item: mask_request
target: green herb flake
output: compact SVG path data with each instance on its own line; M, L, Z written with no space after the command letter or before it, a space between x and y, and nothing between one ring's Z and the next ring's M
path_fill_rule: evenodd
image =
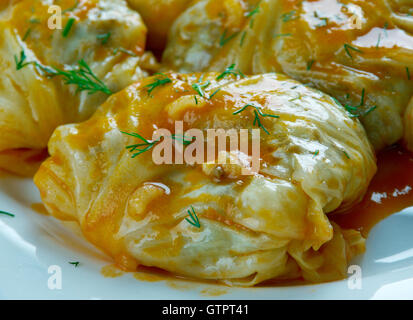
M160 142L160 140L150 141L141 136L140 134L136 133L130 133L122 131L121 132L121 133L138 139L142 141L142 143L130 145L126 146L126 148L131 154L132 152L132 159L133 159L142 154L152 149L156 144ZM170 136L174 140L179 142L185 146L187 146L191 144L194 140L194 138L188 138L184 136L180 135L176 135L174 134Z
M189 218L184 219L188 222L188 223L197 228L201 228L201 225L198 217L192 205L190 210L188 210Z
M218 81L226 77L226 76L233 75L237 77L237 79L239 75L241 78L245 78L245 75L242 73L240 69L235 69L236 65L237 64L232 64L231 66L227 67L225 71L216 78L217 82Z
M122 52L129 55L133 57L136 57L136 54L133 52L124 48L120 47L115 49L114 49L113 53L115 56L118 52Z
M411 80L411 76L410 72L409 67L406 67L406 72L408 81L409 80Z
M67 37L73 25L76 20L76 19L72 17L70 18L69 18L62 32L62 36L65 37Z
M219 41L219 45L222 47L224 46L239 34L239 32L236 32L228 36L227 35L227 29L226 29L221 36Z
M79 0L76 0L75 4L71 7L62 11L63 14L67 12L70 12L76 9L79 3Z
M212 82L208 81L204 83L196 83L192 84L192 88L197 92L200 97L204 98L206 95L204 91L211 83ZM202 79L198 80L201 81L202 81Z
M19 58L15 55L14 54L14 58L16 65L16 70L19 70L30 64L30 62L25 62L26 58L26 56L24 51L23 49L20 53L20 58Z
M263 113L260 108L252 104L247 104L242 108L234 112L233 115L235 115L239 114L244 111L248 108L250 107L254 109L254 116L255 114L253 125L255 126L256 124L262 129L269 135L270 134L266 128L263 125L261 121L260 117L263 117L280 118L278 115L274 115L266 114Z
M5 215L11 217L15 217L15 215L5 211L0 211L0 215Z
M359 109L365 106L365 89L363 89L361 95L361 100L359 105L353 106L346 104L348 105L344 105L344 107L348 112L352 118L366 116L377 108L377 106L374 106L366 110L362 111ZM335 98L334 100L340 105L341 105Z
M97 35L97 40L100 40L102 45L105 45L108 41L111 36L111 34L109 31L108 33Z
M307 62L307 70L311 70L312 67L315 62L315 60L311 60Z
M350 52L350 50L352 50L359 53L363 53L363 51L348 44L344 44L344 48L346 52L351 59L353 59L353 57Z
M293 35L290 33L286 33L284 34L276 34L275 33L274 38L281 37L288 37Z
M169 77L164 74L160 73L157 74L161 76L161 77L154 80L155 81L145 86L147 89L148 87L148 95L151 96L153 90L160 86L162 86L172 82L172 81Z
M79 266L80 262L76 261L77 262L69 262L69 264L73 265L77 268Z
M25 34L22 39L24 41L27 39L32 31L32 28L28 28L28 29L25 33Z
M283 22L287 22L297 19L296 15L295 17L296 11L294 10L289 12L288 12L281 15L281 18Z

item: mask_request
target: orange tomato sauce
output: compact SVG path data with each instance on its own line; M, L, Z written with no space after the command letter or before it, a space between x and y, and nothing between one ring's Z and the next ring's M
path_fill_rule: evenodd
M382 220L391 215L413 205L413 154L400 146L396 145L382 152L378 155L378 171L371 183L365 196L362 201L347 212L338 214L332 214L328 217L344 228L360 230L359 231L366 237L371 229Z

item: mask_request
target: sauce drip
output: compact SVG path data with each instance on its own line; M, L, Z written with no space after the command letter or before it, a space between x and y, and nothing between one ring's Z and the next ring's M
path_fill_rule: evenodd
M371 229L382 220L391 215L413 205L413 153L408 151L397 145L378 154L378 171L373 179L363 200L347 212L338 214L332 214L328 217L344 228L359 230L365 238Z

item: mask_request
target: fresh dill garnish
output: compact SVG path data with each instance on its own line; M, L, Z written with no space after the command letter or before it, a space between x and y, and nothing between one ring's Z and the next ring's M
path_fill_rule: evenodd
M323 21L315 26L317 27L323 27L328 25L328 19L327 17L318 18Z
M130 136L137 138L142 141L142 143L126 146L126 148L131 154L132 152L132 158L134 158L152 149L155 145L161 141L161 140L150 141L141 136L140 134L136 133L130 133L121 131L121 133ZM181 135L176 135L174 134L170 136L174 140L179 142L185 146L189 145L193 142L194 138L189 139Z
M295 17L296 11L294 10L289 12L288 12L281 15L281 18L283 22L286 22L297 19L297 17Z
M77 262L69 262L69 264L74 265L76 267L78 267L80 263L81 262L75 261Z
M31 18L29 21L30 23L35 24L39 24L40 22L40 20L36 18Z
M151 96L152 91L158 87L172 82L172 81L169 77L164 74L160 73L157 74L161 76L164 78L158 78L154 80L155 81L145 86L145 87L149 89L147 91L149 96Z
M377 106L374 106L368 109L369 110L360 111L360 108L365 106L365 89L362 90L362 91L360 104L356 106L346 105L344 105L344 108L350 113L350 117L358 117L365 116L377 108ZM338 99L334 99L337 103L341 105L337 100Z
M78 69L66 71L53 67L53 69L41 68L52 77L57 76L63 76L64 84L69 85L73 84L77 86L76 93L83 91L87 91L89 95L100 91L110 96L112 93L108 88L92 71L85 61L82 59L78 61Z
M259 1L255 8L251 11L246 14L246 17L250 18L251 17L252 17L260 12L260 7L259 9L261 1Z
M201 228L201 225L198 217L193 207L191 205L191 210L188 209L189 218L184 219L188 222L188 223L197 228Z
M30 64L30 62L25 62L26 58L27 58L23 49L20 53L20 58L18 59L19 58L15 55L14 54L14 58L16 65L16 70L19 70Z
M388 35L387 31L388 29L388 23L387 21L384 25L383 29L384 29L385 36L387 37Z
M26 40L32 31L32 28L28 28L28 29L25 33L22 39L24 42Z
M411 77L409 67L406 67L406 72L408 81L409 80L411 80Z
M250 23L249 25L251 29L253 28L254 20L254 16L260 12L260 7L259 9L261 1L259 1L255 8L253 10L246 14L247 19L248 18L251 18Z
M199 80L199 83L196 83L192 84L192 88L197 92L200 97L204 98L206 95L204 91L211 83L210 81L206 81L205 83L201 83L202 81L202 76Z
M69 18L62 32L62 36L65 37L67 37L75 21L75 18L71 17L72 18Z
M102 45L106 44L108 41L111 35L111 34L109 31L108 33L97 35L97 40L100 40Z
M377 44L376 45L376 49L378 49L381 41L381 33L379 33L378 38Z
M5 215L11 217L15 217L15 215L5 211L0 211L0 215Z
M225 45L240 33L238 32L236 32L228 36L227 35L227 29L225 29L225 30L221 36L219 41L219 45L222 47Z
M19 60L15 54L14 58L16 63L16 69L19 70L30 64L33 64L43 72L47 74L48 77L62 76L64 79L64 83L69 85L72 84L76 85L77 87L76 93L83 91L88 91L89 95L95 93L99 91L103 92L109 95L112 93L102 81L98 79L87 64L83 59L78 62L79 68L75 70L64 71L54 67L52 68L45 67L40 64L36 62L25 62L26 56L23 49L20 53L20 58Z
M73 4L75 5L71 7L62 11L63 14L67 12L74 11L72 10L76 9L79 3L79 0L76 0L75 4Z
M115 48L113 51L114 56L115 55L119 52L122 52L131 56L136 57L136 54L133 52L124 48L120 47L119 48Z
M292 36L292 34L290 33L286 33L284 34L276 34L272 37L274 38L281 37L285 37Z
M137 133L129 133L121 131L121 133L140 139L143 143L126 146L126 149L128 149L130 153L133 153L132 158L134 158L147 151L148 151L154 147L160 140L153 141L149 141Z
M235 69L236 65L237 64L232 64L231 66L227 67L225 71L216 78L217 82L218 81L224 78L229 75L233 75L237 77L240 76L241 78L245 78L245 76L241 71L240 69Z
M198 105L198 100L196 95L194 96L195 104Z
M319 150L316 150L314 153L313 158L317 157L319 153Z
M363 53L363 51L348 44L344 44L344 48L346 52L352 60L353 58L353 57L350 52L350 50L351 50L355 51L359 53Z
M344 155L349 159L350 159L350 157L348 153L344 150L343 151Z
M209 99L212 99L221 89L220 88L218 89L212 93L209 97Z
M246 34L247 36L247 32L245 30L242 34L240 41L240 47L242 47L245 40Z
M311 60L307 62L307 70L311 70L312 67L315 62L315 60Z
M268 134L270 134L266 128L263 125L261 121L260 117L267 117L276 118L280 118L280 117L276 115L264 114L260 109L260 108L252 104L247 104L242 108L234 112L233 115L236 115L244 111L249 107L253 108L255 117L254 120L253 125L259 125L257 126L261 128Z

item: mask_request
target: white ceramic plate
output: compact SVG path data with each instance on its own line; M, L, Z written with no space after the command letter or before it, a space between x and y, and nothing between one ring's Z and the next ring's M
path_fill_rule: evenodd
M15 214L14 218L0 215L0 299L203 299L207 298L226 299L413 299L413 208L407 209L383 221L373 229L367 242L367 250L365 255L353 263L361 266L362 276L361 289L349 289L349 280L316 285L270 288L229 288L199 283L192 283L176 280L167 280L152 282L138 280L130 273L114 278L104 277L101 273L101 268L111 263L108 258L72 231L53 218L38 213L31 209L32 204L41 202L38 191L30 179L18 178L2 174L0 178L0 209ZM58 266L61 271L61 289L50 289L48 284L58 284L55 279L60 275L51 266ZM76 267L68 262L80 261L80 265Z

